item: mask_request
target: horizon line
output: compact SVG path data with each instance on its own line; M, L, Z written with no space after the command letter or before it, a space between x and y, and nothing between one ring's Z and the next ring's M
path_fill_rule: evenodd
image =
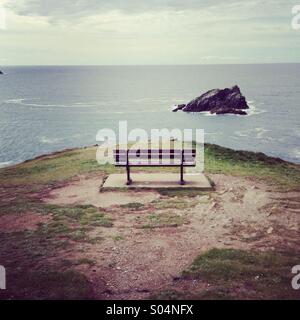
M222 65L222 66L226 65L230 66L239 65L271 65L294 64L300 64L300 62L258 62L256 63L204 63L182 64L8 64L4 64L0 65L2 67L130 67L147 66L151 67L152 66L215 66Z

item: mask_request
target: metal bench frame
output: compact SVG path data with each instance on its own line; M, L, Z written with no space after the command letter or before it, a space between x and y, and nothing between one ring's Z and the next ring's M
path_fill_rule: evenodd
M184 167L196 167L196 149L161 149L157 150L151 149L126 150L116 149L114 151L115 165L117 167L126 167L127 177L127 185L131 185L133 181L132 180L130 174L131 173L130 168L133 167L180 167L180 185L185 185L184 176ZM135 163L130 161L135 161L147 158L145 159L151 160L147 163ZM165 159L166 154L168 157L169 163L163 163L159 160ZM159 161L159 163L150 163L153 161L153 157ZM174 164L175 160L180 160L180 163ZM123 157L123 161L119 161L121 157ZM126 158L124 159L125 154Z

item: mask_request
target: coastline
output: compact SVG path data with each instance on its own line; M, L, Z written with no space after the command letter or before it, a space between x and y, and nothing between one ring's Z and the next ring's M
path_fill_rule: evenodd
M33 161L46 159L50 157L57 156L58 156L67 152L72 152L72 151L89 149L99 147L98 143L93 145L89 145L81 147L65 148L55 151L41 154L29 159L27 159L17 163L13 163L12 162L13 161L2 162L8 164L7 166L0 166L0 170L11 168L27 163ZM252 155L256 155L259 157L266 159L272 159L276 162L280 163L285 163L291 165L299 166L300 168L300 163L293 162L286 160L283 159L279 157L267 155L266 153L247 150L241 149L234 149L222 146L217 144L211 143L205 143L205 147L208 146L214 146L225 150L229 150L233 152L244 154ZM12 163L10 166L8 163Z
M176 128L185 128L187 124L192 129L200 128L215 135L208 135L205 141L230 148L264 152L269 155L279 157L299 164L299 153L297 139L299 135L296 120L299 116L297 83L299 68L291 68L287 65L280 67L229 67L224 69L226 77L217 78L224 67L213 67L173 68L157 68L156 70L128 67L128 73L121 68L112 68L90 70L83 68L41 68L35 67L8 69L3 84L3 92L0 103L6 125L2 128L3 142L0 162L12 161L18 163L36 156L64 148L80 146L96 143L95 134L101 128L109 125L115 130L118 120L126 117L130 125L145 128L162 128L166 125ZM248 116L229 115L219 116L183 114L171 114L170 107L175 103L186 102L209 89L222 86L216 79L231 86L231 78L240 85L250 107ZM127 76L126 84L131 82L133 86L147 88L147 77L156 74L157 80L150 93L137 90L129 91L117 81L123 73ZM74 98L61 94L70 87L75 88L79 87L84 76L88 86L94 89L88 92L81 92ZM97 79L104 82L110 81L121 86L106 88L108 92L96 89L93 85ZM282 73L290 84L289 88L284 86L284 82L280 77L274 86L269 86L269 77ZM40 118L33 127L29 121L18 122L18 131L14 132L14 121L15 117L19 119ZM26 94L18 94L13 91L13 83L17 83L22 78ZM72 127L72 122L61 122L62 117L70 117L76 121L76 128ZM175 79L182 77L194 80L190 83L176 83ZM62 89L61 93L54 95L56 80ZM42 92L38 91L39 83L49 89ZM9 143L12 135L17 137L15 144ZM35 86L30 86L30 80L33 73ZM170 87L167 94L163 93L165 86ZM118 97L114 97L114 90L121 93ZM284 108L286 96L289 100L288 105ZM20 139L20 132L24 132L24 139ZM106 119L115 119L108 123ZM254 72L256 77L252 79ZM48 117L52 119L50 124Z

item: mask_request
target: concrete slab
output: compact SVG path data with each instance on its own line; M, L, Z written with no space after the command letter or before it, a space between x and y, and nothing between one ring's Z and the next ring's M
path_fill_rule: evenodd
M134 189L196 189L208 191L213 189L211 184L207 178L204 174L185 174L184 177L186 184L184 185L180 185L179 182L180 177L179 174L172 173L168 174L151 173L147 174L143 173L132 173L131 176L133 183L129 186L126 185L126 174L111 174L106 180L104 184L101 188L101 190L107 190L123 188Z

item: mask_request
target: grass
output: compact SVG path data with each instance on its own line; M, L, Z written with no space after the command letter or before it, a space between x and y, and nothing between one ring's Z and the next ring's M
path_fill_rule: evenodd
M190 197L192 198L197 196L201 196L207 194L204 192L199 190L185 189L159 189L158 191L162 196L173 197L179 197L177 196L184 197Z
M62 221L76 222L82 226L95 226L112 227L113 225L112 219L111 219L105 215L105 212L103 212L97 208L91 205L80 205L72 207L64 207L52 205L43 205L43 209L47 212L51 213L53 217L53 220L58 221Z
M198 293L199 297L204 298L240 298L272 299L291 298L300 297L300 293L292 289L291 284L292 275L291 274L291 268L299 262L297 254L293 253L255 252L232 249L213 249L197 257L189 268L183 271L182 275L182 279L195 279L210 283L211 289L207 291Z
M96 227L104 228L113 226L113 220L109 218L106 210L87 205L81 206L58 206L44 204L40 199L43 193L79 175L91 173L103 177L112 172L124 172L124 169L117 169L112 165L99 165L96 160L96 147L70 150L42 157L8 168L0 169L0 220L2 215L34 213L51 217L49 221L39 224L36 230L5 233L0 233L0 262L7 267L9 290L0 292L1 296L7 299L21 298L36 299L74 299L89 298L93 296L90 284L84 275L71 268L80 264L93 265L94 262L84 257L75 261L67 262L57 258L59 253L71 248L73 241L91 245L102 241L101 235L91 239L88 233ZM296 255L279 253L259 253L243 251L214 249L196 258L193 264L181 274L184 281L191 279L212 283L209 290L190 292L189 297L202 299L246 297L267 298L293 297L299 293L290 290L290 267L300 262L295 260ZM286 190L299 190L300 180L300 166L269 157L263 154L243 151L235 151L207 143L205 147L205 169L208 174L219 173L253 178L267 182L271 187ZM145 214L138 223L141 228L148 229L181 226L186 220L180 211L193 205L193 197L206 195L202 192L189 190L160 190L160 193L169 199L153 202L156 213ZM161 297L186 298L187 294L175 289L160 292ZM131 203L120 207L131 210L143 210L145 205L138 203ZM139 171L178 172L178 169L160 168L145 168ZM123 241L123 236L115 235L113 241ZM294 200L296 209L299 203Z
M78 265L86 265L93 266L95 265L95 261L87 258L80 258L82 259L78 259L75 264Z
M209 173L219 173L251 177L266 181L270 185L277 187L281 189L299 190L300 180L300 166L298 165L286 162L278 158L269 157L262 153L258 153L245 151L236 151L215 145L207 144L205 146L205 170Z
M159 200L155 200L151 203L156 210L171 209L175 209L182 210L187 208L191 208L197 205L198 201L189 198L188 200L181 197L176 197L178 198Z
M147 216L147 220L146 222L142 224L141 228L144 229L149 229L165 227L177 227L183 225L186 221L185 217L172 211L163 211L165 212L153 213Z
M68 240L57 237L58 234L65 235L66 226L62 225L51 225L48 230L42 226L34 231L28 231L5 233L0 233L0 262L5 266L7 273L7 290L0 292L0 299L86 299L92 297L91 286L86 277L78 272L73 270L69 266L68 270L65 269L66 265L62 260L56 265L52 265L49 261L57 257L57 252L65 249L69 247Z
M144 204L140 203L132 202L134 203L130 203L119 206L124 209L137 210L143 209L144 208Z
M34 300L36 299L41 300L45 299L52 300L70 300L93 299L93 293L91 285L84 275L74 270L61 271L47 270L33 272L19 273L12 272L8 274L7 282L10 284L7 290L0 292L0 298L5 299L27 299Z
M11 186L47 184L61 182L81 174L96 172L103 174L108 174L114 172L122 172L125 170L117 169L112 165L108 164L104 165L99 165L96 160L96 147L79 149L63 151L52 155L42 157L8 168L4 168L0 170L0 180L2 185ZM258 153L245 151L237 151L211 144L205 144L205 169L207 173L220 173L252 177L266 181L271 184L278 187L292 189L299 189L300 181L300 166L286 162L280 159L269 157L262 153ZM164 168L143 168L139 171L145 171L174 172L174 169ZM173 193L166 190L161 190L162 194L170 195ZM189 195L191 191L186 190L185 193ZM172 192L177 195L179 191Z
M246 251L233 249L217 249L215 248L200 255L196 258L189 268L183 271L181 275L173 284L172 289L168 288L157 293L151 296L150 299L167 300L207 300L216 299L221 300L244 299L300 299L300 291L292 290L291 281L293 276L291 272L292 266L299 264L298 255L293 252L287 252L283 253ZM183 291L178 284L177 280L193 284L191 288Z
M111 238L116 242L124 240L126 238L122 235L116 235Z
M96 147L81 149L69 150L38 158L26 162L12 167L6 168L0 170L0 176L1 184L6 185L20 185L43 184L48 184L52 182L57 182L64 181L77 175L93 172L109 173L115 171L114 166L109 164L103 165L99 165L96 159Z
M92 227L112 227L113 223L112 220L96 208L88 205L86 206L64 207L49 205L44 205L39 207L39 209L43 209L43 214L47 213L52 215L52 220L49 222L40 224L36 232L46 238L58 236L66 238L75 241L89 241L91 240L86 233L91 230Z
M71 261L67 262L58 258L58 254L70 249L72 242L89 243L99 243L99 238L90 238L88 232L95 227L111 227L113 224L112 220L103 212L92 206L59 207L59 206L48 205L30 200L26 205L21 201L16 205L12 205L14 211L21 212L22 208L30 208L30 211L42 215L51 215L53 219L44 223L40 223L35 230L25 230L20 232L0 233L0 261L6 268L8 275L8 289L4 292L0 292L0 298L7 299L88 299L92 298L91 286L86 277L82 274L76 271L72 270L72 267L81 264L93 265L94 262L84 257L76 261ZM9 203L8 206L1 208L9 214ZM52 266L51 261L58 261L56 267Z

